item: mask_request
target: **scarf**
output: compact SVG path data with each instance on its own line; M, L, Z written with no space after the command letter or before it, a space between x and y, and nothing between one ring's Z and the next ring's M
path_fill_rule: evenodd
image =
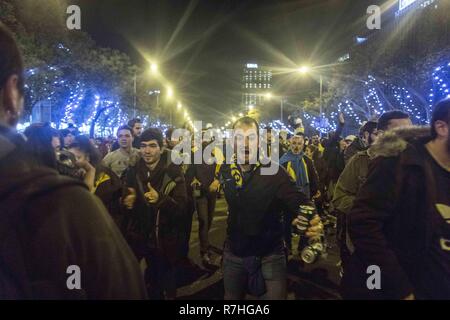
M233 160L233 161L230 166L231 172L231 174L235 181L235 185L237 189L241 189L243 186L243 176L242 171L240 167L236 162L236 158L234 155ZM251 172L254 173L261 165L259 161L253 167L253 168Z
M283 165L287 164L286 169L288 173L295 182L300 191L304 193L310 199L309 176L308 169L304 157L304 153L302 152L299 154L293 154L292 151L288 151L280 160L280 164Z

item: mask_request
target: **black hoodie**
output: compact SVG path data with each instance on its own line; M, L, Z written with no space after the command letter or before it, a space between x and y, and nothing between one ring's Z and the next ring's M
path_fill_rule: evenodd
M0 236L8 238L6 227L17 227L20 231L18 235L23 246L19 249L8 246L3 240L0 255L5 267L15 262L10 251L21 252L21 257L26 271L20 275L20 282L29 289L24 289L23 298L36 299L145 299L147 295L138 263L109 215L100 201L78 182L69 178L60 176L57 172L51 169L37 167L30 163L18 147L12 143L11 133L3 127L0 131L0 211L2 215L13 214L18 225L12 226L1 225ZM81 273L81 289L69 290L67 286L68 277L67 268L72 265L79 266Z

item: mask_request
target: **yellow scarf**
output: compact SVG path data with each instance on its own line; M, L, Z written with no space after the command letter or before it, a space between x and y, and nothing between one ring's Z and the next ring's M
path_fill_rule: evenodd
M232 175L235 181L235 184L238 189L242 188L243 182L243 176L240 168L237 164L236 161L232 161L234 162L230 165L231 172L231 176ZM253 168L252 172L256 171L261 165L259 160Z

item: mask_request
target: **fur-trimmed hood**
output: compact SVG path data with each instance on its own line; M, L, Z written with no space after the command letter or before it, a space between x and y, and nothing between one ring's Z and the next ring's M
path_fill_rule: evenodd
M426 126L414 126L410 127L406 127L400 128L385 132L368 150L368 154L371 159L379 157L394 157L399 155L403 151L407 148L408 144L413 144L420 143L424 144L430 140L431 140L430 128Z

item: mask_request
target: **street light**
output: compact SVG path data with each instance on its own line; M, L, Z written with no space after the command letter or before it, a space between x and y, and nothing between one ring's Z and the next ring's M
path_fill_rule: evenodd
M306 73L310 72L311 68L308 66L303 66L299 68L298 71L298 72L302 74L306 74Z
M269 100L272 98L272 94L269 92L265 94L265 97Z
M232 116L231 119L234 123L237 119L235 116Z
M155 63L151 63L150 69L152 73L156 73L158 70L158 65Z
M322 74L319 74L320 92L320 106L319 104L320 110L320 116L322 119L322 105L323 87L323 79ZM303 66L298 69L298 71L299 73L304 74L309 73L311 70L311 68L307 66Z
M182 104L183 103L179 102L177 104L177 109L179 112L182 108Z
M134 70L133 81L133 117L136 117L136 113L137 95L137 70ZM158 65L155 63L151 63L150 68L151 72L154 74L156 73L158 69ZM158 94L159 96L159 93Z

